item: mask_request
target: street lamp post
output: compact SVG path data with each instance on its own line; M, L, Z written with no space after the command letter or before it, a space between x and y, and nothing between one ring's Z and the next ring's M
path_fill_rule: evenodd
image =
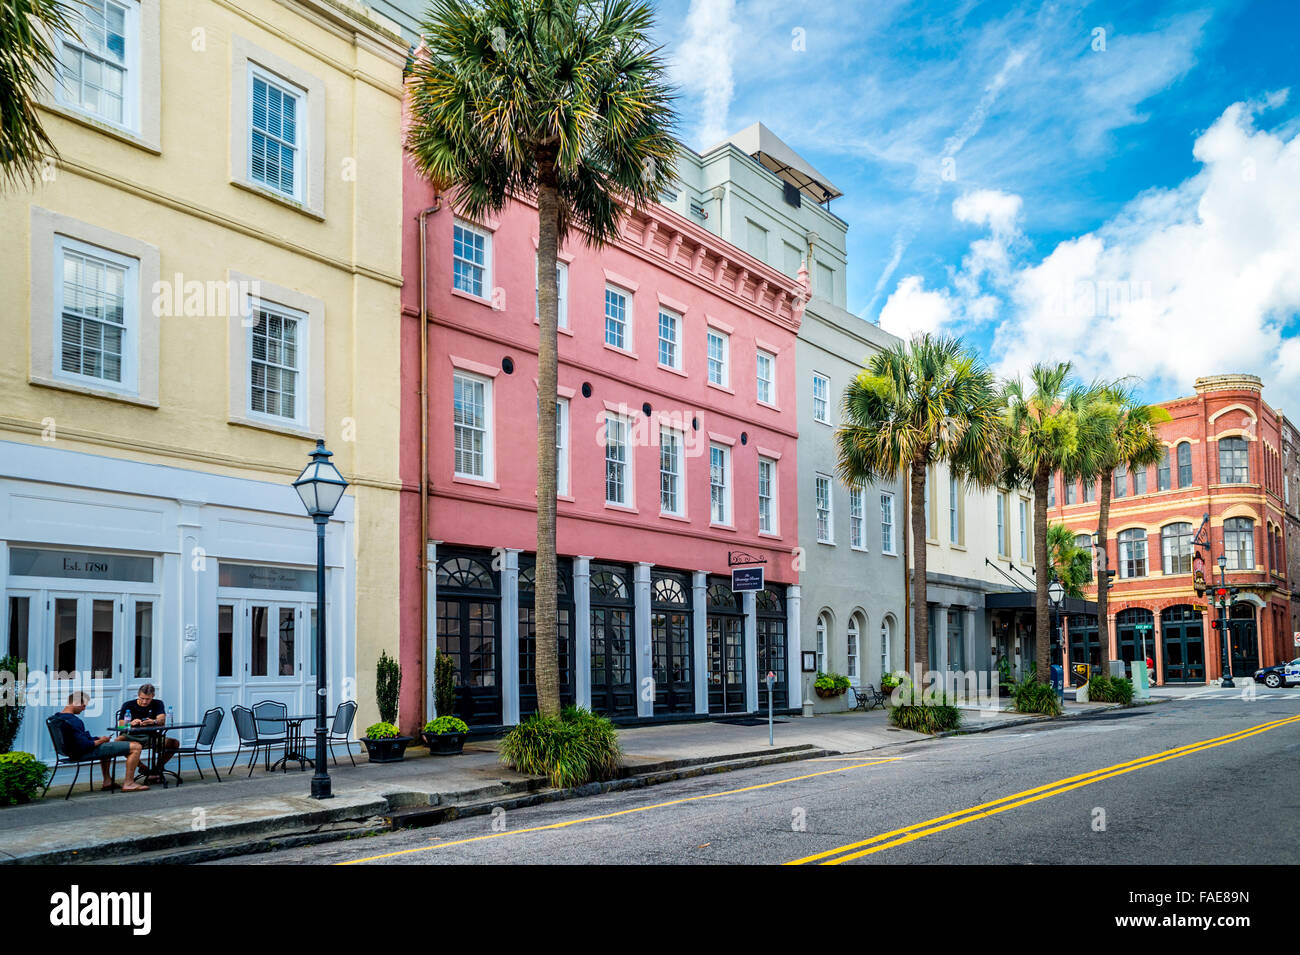
M1065 594L1065 588L1061 581L1054 577L1049 585L1049 598L1053 611L1053 624L1054 638L1060 647L1062 664L1061 694L1064 695L1064 685L1066 673L1068 669L1068 649L1060 631L1059 616L1060 604Z
M1226 688L1235 688L1235 684L1232 678L1231 667L1231 642L1228 606L1228 595L1229 591L1226 580L1226 555L1221 554L1217 561L1220 575L1219 600L1219 627L1222 647L1223 665L1221 687Z
M310 461L293 484L317 530L317 594L316 661L316 737L315 770L311 783L311 797L317 799L332 798L331 783L326 764L326 707L327 699L326 674L325 549L325 529L348 484L330 460L333 455L325 449L324 441L318 439Z

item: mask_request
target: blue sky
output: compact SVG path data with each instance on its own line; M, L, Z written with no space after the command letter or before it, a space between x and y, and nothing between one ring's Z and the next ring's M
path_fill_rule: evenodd
M1241 371L1260 374L1272 406L1300 414L1300 0L1100 0L1074 3L871 0L668 0L659 4L659 36L673 63L683 139L698 150L755 121L763 121L845 192L831 207L849 223L848 307L900 335L926 329L964 334L1002 374L1022 371L1037 359L1071 359L1086 376L1141 375L1143 395L1153 400L1189 394L1198 375Z

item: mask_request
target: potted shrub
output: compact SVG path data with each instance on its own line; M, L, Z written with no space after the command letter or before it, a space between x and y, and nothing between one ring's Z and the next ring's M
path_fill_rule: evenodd
M0 755L0 805L15 805L31 801L42 789L50 771L47 765L37 760L32 754L24 752L7 752Z
M895 673L887 672L882 674L880 685L882 695L890 695L897 687L901 685L901 680Z
M407 745L412 741L411 737L401 735L397 726L390 722L382 721L368 727L362 741L366 746L370 761L377 763L397 762L403 759Z
M840 674L819 672L814 685L814 689L819 696L825 698L833 698L844 694L850 686L850 680L845 676Z
M422 733L423 740L432 755L456 755L461 753L468 727L465 722L454 716L441 716L426 723Z

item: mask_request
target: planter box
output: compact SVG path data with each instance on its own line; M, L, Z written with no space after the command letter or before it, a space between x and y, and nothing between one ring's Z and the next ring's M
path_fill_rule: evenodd
M431 755L461 755L466 734L462 733L440 734L422 733L423 740Z
M824 689L814 687L816 693L819 697L826 698L832 698L844 695L847 690L822 690Z
M408 744L412 741L411 737L400 736L393 738L374 740L366 738L361 739L367 749L370 762L379 763L397 762L403 759Z

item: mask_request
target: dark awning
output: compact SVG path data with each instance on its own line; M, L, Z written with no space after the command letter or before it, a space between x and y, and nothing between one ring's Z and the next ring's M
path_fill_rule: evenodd
M986 593L986 610L1018 610L1033 611L1035 607L1035 592L1026 591L994 592ZM1067 597L1061 601L1060 612L1064 614L1095 614L1099 611L1096 601Z

